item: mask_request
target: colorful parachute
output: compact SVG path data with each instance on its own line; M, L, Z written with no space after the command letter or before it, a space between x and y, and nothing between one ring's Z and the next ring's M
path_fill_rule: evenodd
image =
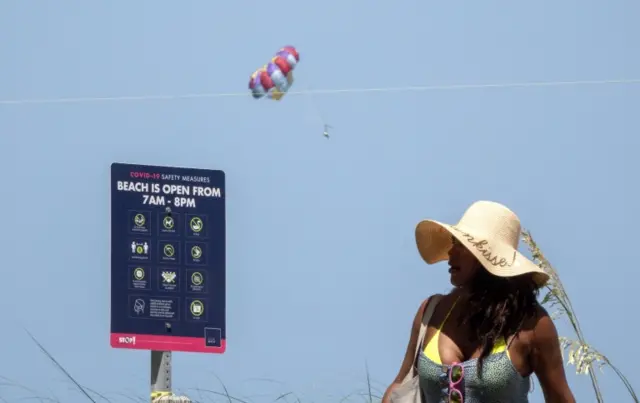
M279 50L269 63L257 70L250 76L249 87L255 100L264 97L278 101L285 95L292 85L294 81L292 73L299 61L299 55L296 49L292 46L285 46Z

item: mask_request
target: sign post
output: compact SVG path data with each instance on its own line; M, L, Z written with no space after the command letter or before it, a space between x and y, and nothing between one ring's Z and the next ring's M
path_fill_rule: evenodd
M111 165L111 314L110 345L114 348L151 350L151 401L189 401L171 394L171 355L173 351L223 354L226 349L226 263L225 176L223 171L115 163Z
M153 401L157 398L172 394L171 383L172 378L171 357L172 353L169 351L151 351L151 401Z

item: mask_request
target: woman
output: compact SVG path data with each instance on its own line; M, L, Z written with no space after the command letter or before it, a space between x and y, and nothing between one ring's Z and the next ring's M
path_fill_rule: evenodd
M506 207L495 202L479 201L470 206L457 225L450 225L431 220L420 221L416 229L416 242L420 254L427 264L448 260L453 290L440 298L431 297L423 302L415 317L408 347L399 374L383 396L383 403L390 403L392 391L400 384L413 366L419 331L426 307L430 300L434 300L434 307L417 361L417 371L423 399L427 403L450 402L481 403L527 403L530 388L529 377L535 373L540 383L547 403L576 403L566 379L556 327L545 310L537 301L538 289L548 281L549 277L544 271L517 251L521 229L518 217Z

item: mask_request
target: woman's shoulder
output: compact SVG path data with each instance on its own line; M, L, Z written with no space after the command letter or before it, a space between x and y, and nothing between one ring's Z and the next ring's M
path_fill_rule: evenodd
M414 325L418 326L421 323L427 308L430 307L434 310L434 315L437 304L438 306L444 300L446 305L446 301L455 298L453 292L443 294L437 293L429 296L422 301L415 315L414 320Z
M420 314L421 311L424 312L426 307L427 307L427 304L437 304L441 302L439 301L446 300L452 298L453 294L453 292L448 292L450 293L443 294L437 293L430 295L422 301L416 314L416 315Z
M542 306L538 304L535 310L535 314L529 317L525 322L522 328L524 332L528 334L531 342L536 343L543 343L551 338L557 337L557 330L553 320L546 309Z
M538 304L533 330L535 335L538 340L543 340L551 338L556 340L557 336L557 330L554 322L552 318L544 307Z
M532 329L530 330L535 330L538 326L548 324L549 322L553 323L551 317L545 307L544 308L541 304L537 304L535 308L534 314L527 319L526 323L526 327Z

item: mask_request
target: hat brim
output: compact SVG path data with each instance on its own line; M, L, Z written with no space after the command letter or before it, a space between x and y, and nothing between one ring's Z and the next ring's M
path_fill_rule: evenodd
M468 229L459 227L433 220L422 220L416 227L415 233L417 248L423 260L428 264L432 264L449 259L448 253L452 246L451 235L459 240L478 260L491 274L502 277L512 277L527 274L531 274L539 288L543 286L549 281L549 275L537 265L512 247L478 234Z

